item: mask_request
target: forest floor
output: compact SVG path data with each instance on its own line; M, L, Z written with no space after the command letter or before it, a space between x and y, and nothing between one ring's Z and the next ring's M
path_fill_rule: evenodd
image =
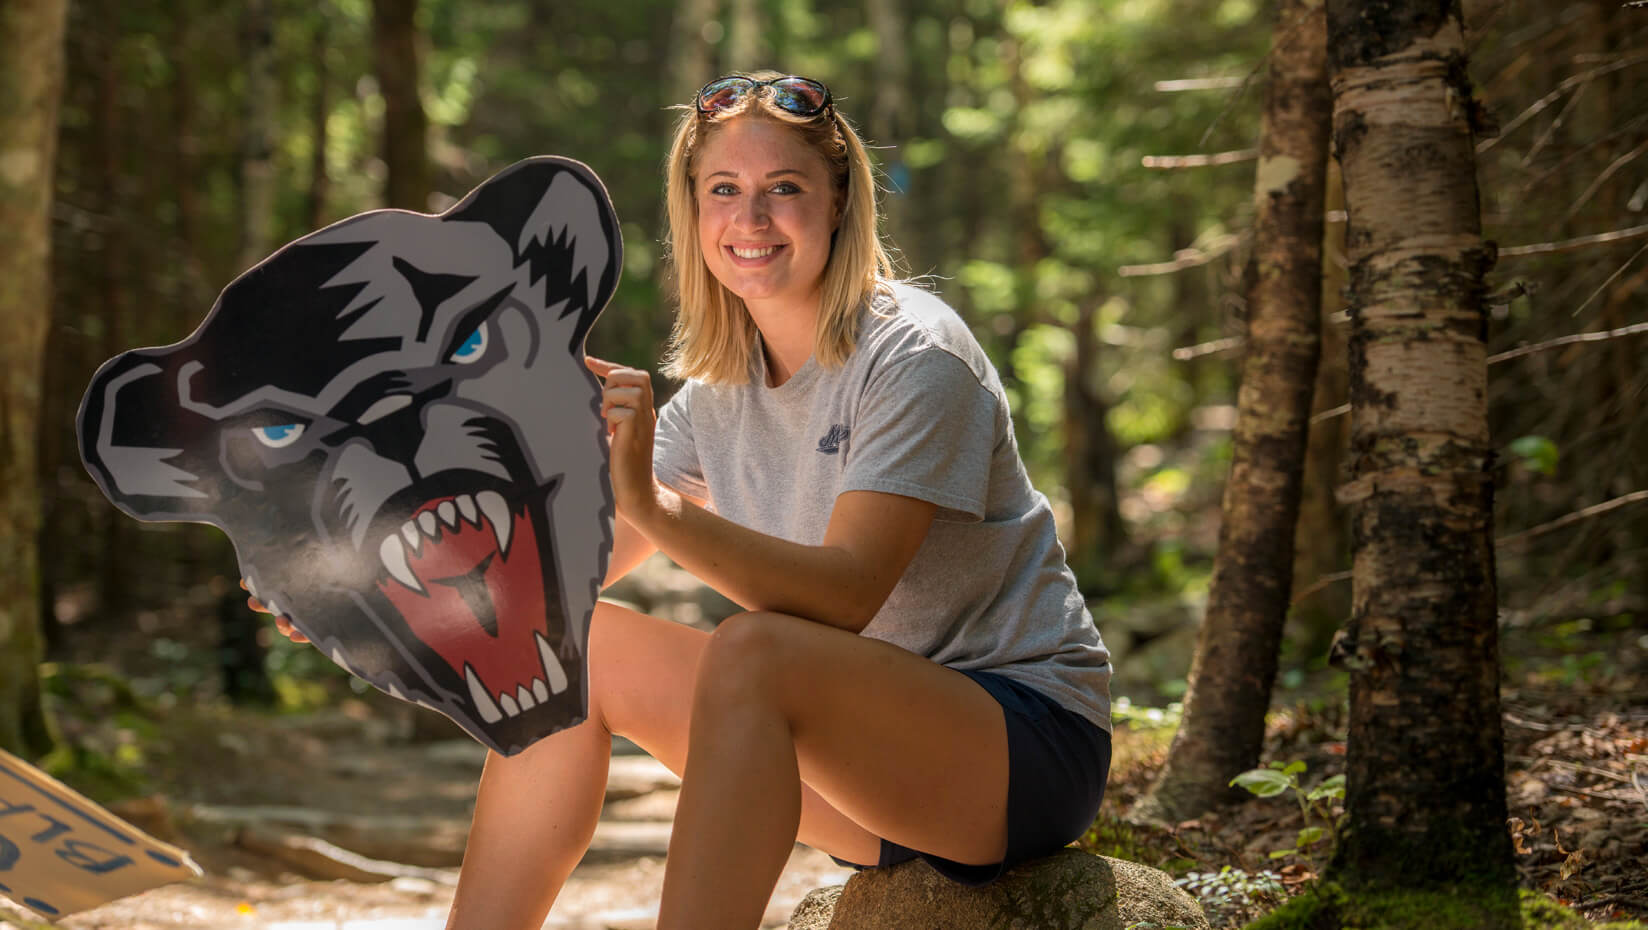
M52 684L54 711L68 738L85 751L71 780L144 829L191 851L206 876L108 904L59 923L71 930L435 930L445 924L483 752L437 717L416 726L413 708L372 693L333 700L325 711L299 714L237 709L222 701L148 696L152 676L176 676L201 651L158 650L104 633L66 648ZM1648 637L1637 626L1617 624L1610 628L1514 629L1504 632L1504 718L1510 822L1523 884L1591 920L1648 919ZM1083 844L1099 852L1163 867L1201 898L1215 927L1234 928L1274 907L1317 875L1328 843L1295 849L1306 816L1288 796L1254 799L1165 830L1129 825L1122 815L1156 777L1171 736L1173 716L1135 708L1119 716L1111 784L1100 819ZM656 762L620 742L616 749L606 808L590 854L574 873L545 928L628 930L652 926L678 782ZM1264 760L1305 763L1299 778L1308 787L1343 771L1346 717L1342 677L1320 671L1273 709ZM812 887L841 883L849 874L818 852L797 847L767 913L765 927L782 927L795 903ZM181 619L159 618L144 635L186 639ZM37 927L0 898L0 930ZM126 658L103 666L79 666L83 651Z
M1510 825L1522 887L1542 893L1590 921L1648 919L1648 697L1648 640L1639 627L1574 637L1571 631L1506 631L1506 678L1502 694ZM1083 844L1094 851L1156 865L1182 877L1202 901L1215 928L1238 927L1268 911L1316 877L1330 850L1328 840L1298 851L1299 830L1324 823L1306 815L1292 797L1254 798L1163 831L1127 823L1123 813L1150 787L1165 757L1172 726L1150 729L1119 727L1112 778L1101 817ZM1338 699L1311 699L1272 709L1264 756L1265 762L1305 762L1300 781L1308 788L1344 771L1346 712L1340 688Z

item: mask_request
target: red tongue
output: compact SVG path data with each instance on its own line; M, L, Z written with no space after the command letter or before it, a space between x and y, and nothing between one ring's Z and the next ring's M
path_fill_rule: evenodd
M544 676L534 633L546 634L544 577L532 519L512 513L507 555L498 555L495 534L483 517L479 527L459 516L456 529L440 521L438 541L423 535L420 550L415 556L407 546L408 565L422 583L424 594L418 594L390 577L377 583L419 638L444 659L458 676L465 677L467 665L473 669L495 701L502 695L517 696L522 688L532 694L534 680ZM495 613L496 636L489 632L471 607L456 584L443 584L438 578L456 582L473 572L491 555L491 561L480 576ZM435 511L448 498L433 500L419 509L419 513Z

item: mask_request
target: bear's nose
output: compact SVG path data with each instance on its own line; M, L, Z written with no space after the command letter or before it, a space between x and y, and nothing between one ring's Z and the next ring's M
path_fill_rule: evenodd
M413 402L410 394L396 394L384 397L374 403L361 413L357 419L358 424L364 426L407 407Z

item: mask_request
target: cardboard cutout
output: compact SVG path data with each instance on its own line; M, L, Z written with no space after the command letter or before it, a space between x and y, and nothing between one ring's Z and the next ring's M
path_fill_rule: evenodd
M173 882L191 879L203 873L185 852L154 839L38 769L0 749L0 893L51 921L119 898Z
M130 351L101 366L82 402L77 424L84 463L111 502L140 520L206 522L230 535L250 590L340 665L390 694L443 712L489 748L508 754L586 718L586 633L611 546L613 512L598 382L583 364L583 338L615 289L622 261L618 223L603 185L585 165L567 159L538 156L505 169L440 216L382 209L347 219L291 243L229 284L197 331L176 345Z

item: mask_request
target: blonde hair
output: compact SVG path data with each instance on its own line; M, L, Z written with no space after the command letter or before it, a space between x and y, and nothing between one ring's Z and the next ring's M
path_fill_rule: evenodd
M727 109L703 116L690 104L678 124L667 162L666 193L668 220L666 259L673 266L678 307L663 370L670 377L728 384L746 383L759 333L742 300L718 281L703 262L698 233L694 172L700 147L725 123L745 115L768 119L790 128L804 145L824 158L842 209L822 276L821 297L814 340L814 356L821 365L834 368L844 364L856 344L858 310L879 293L886 293L894 271L889 253L879 237L873 173L863 143L851 125L831 106L825 114L803 118L777 107L765 87ZM758 81L783 77L781 73L764 71L746 75Z

